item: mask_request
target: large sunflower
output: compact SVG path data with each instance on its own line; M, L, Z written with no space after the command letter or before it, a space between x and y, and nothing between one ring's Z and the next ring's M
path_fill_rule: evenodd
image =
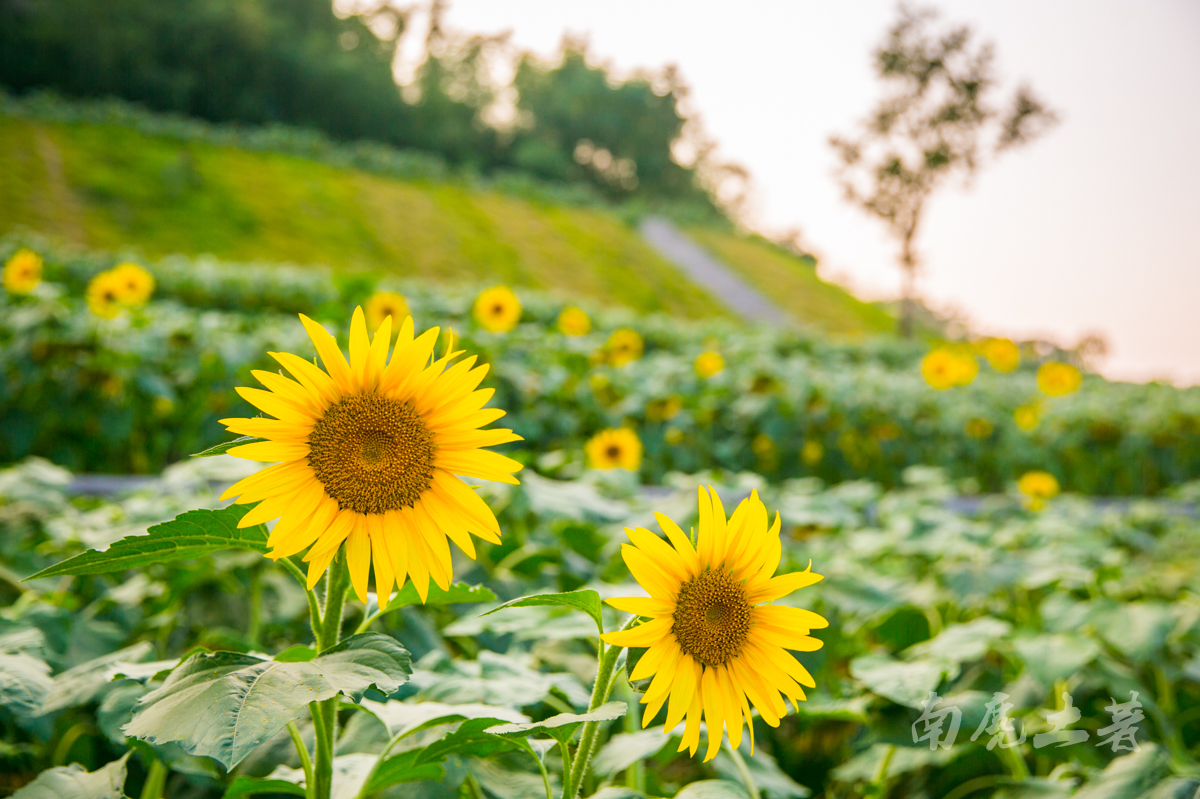
M268 390L237 388L243 398L274 418L221 420L231 432L269 439L229 449L229 455L276 464L234 484L222 497L240 495L237 504L260 503L239 522L244 527L280 518L268 537L269 558L289 557L307 548L309 588L315 585L344 542L353 590L365 601L372 564L379 603L385 607L394 583L399 589L408 575L424 601L430 580L445 590L453 577L448 537L470 557L476 556L470 535L499 544L500 528L491 510L456 474L513 484L521 463L482 448L522 439L507 429L479 430L504 415L504 410L484 408L494 390L475 390L489 369L473 356L450 366L461 351L432 360L438 327L415 337L411 316L404 321L390 360L391 318L385 318L371 341L361 307L351 321L348 363L332 335L312 319L300 317L326 369L290 353L270 353L295 379L259 370L252 373Z
M828 626L827 620L812 611L768 604L823 578L810 570L773 576L781 559L780 516L769 527L767 512L756 492L741 502L728 520L716 491L699 489L699 529L695 545L674 522L660 512L655 515L670 544L645 528L625 529L633 545L622 545L622 555L633 576L651 596L607 599L613 607L651 619L629 630L605 634L604 641L617 646L647 648L630 675L636 681L654 676L641 701L649 706L643 717L646 726L666 703L665 732L687 719L680 750L698 751L702 715L708 730L707 762L717 754L725 726L734 749L741 743L743 719L749 727L752 749L753 741L750 702L769 725L776 726L788 710L781 694L797 705L806 697L801 686L816 687L810 673L786 650L815 651L823 645L807 633Z

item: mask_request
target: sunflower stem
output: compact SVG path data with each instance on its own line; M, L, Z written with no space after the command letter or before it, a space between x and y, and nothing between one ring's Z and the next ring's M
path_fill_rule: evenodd
M332 778L339 696L335 695L329 699L309 705L316 733L315 758L310 796L314 799L329 799L332 787ZM341 558L335 558L327 572L323 612L315 625L317 650L319 654L337 645L341 634L344 606L349 586L349 575L345 560Z
M744 759L731 745L726 742L727 750L741 779L750 798L751 799L760 799L760 796L757 785Z
M313 789L314 783L313 767L307 747L303 740L295 722L288 722L287 729L298 755L302 769L305 775L305 779L306 791L310 794Z
M584 723L579 744L569 771L569 779L564 778L563 799L575 799L590 768L591 759L596 742L600 722L589 721ZM616 678L615 667L618 659L624 647L613 645L605 646L601 640L600 644L598 669L588 710L590 712L596 710L607 701ZM638 618L634 615L621 629L629 629Z

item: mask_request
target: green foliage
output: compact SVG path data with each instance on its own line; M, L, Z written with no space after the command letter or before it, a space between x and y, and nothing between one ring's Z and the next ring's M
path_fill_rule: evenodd
M552 606L568 607L585 612L595 621L599 633L603 634L602 608L599 595L595 591L589 590L537 595L518 598L507 602L482 614L486 616L508 608L519 607Z
M588 721L609 721L625 715L627 708L626 702L614 701L583 714L562 713L538 722L512 723L491 727L486 730L490 734L512 739L524 738L543 735L549 736L559 743L565 743L571 739L576 731Z
M76 763L63 767L56 767L41 773L35 781L13 794L14 799L125 799L123 787L126 780L128 753L119 759L93 772L88 772Z

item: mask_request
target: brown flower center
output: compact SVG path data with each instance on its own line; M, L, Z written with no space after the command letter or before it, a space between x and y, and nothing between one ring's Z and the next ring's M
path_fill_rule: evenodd
M682 650L704 665L712 667L725 664L739 655L749 634L751 605L746 600L744 587L722 569L709 569L681 585L672 630Z
M340 508L367 514L376 514L414 505L431 484L435 449L432 435L416 411L408 404L372 392L345 397L330 406L309 435L309 463L328 494L337 501Z

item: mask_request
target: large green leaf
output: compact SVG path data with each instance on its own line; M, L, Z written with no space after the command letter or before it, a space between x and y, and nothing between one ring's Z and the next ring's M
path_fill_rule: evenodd
M240 529L236 525L251 508L245 506L234 505L220 510L197 510L185 512L171 521L153 526L143 535L125 537L103 551L90 550L36 573L27 580L66 575L85 575L106 573L150 566L158 563L193 558L227 549L239 549L266 553L267 531L263 524Z
M250 436L245 436L221 443L200 452L192 454L191 457L209 457L226 454L232 448L245 445L267 441L267 439Z
M408 782L441 780L445 773L441 765L431 762L422 757L424 750L416 749L390 757L381 764L367 787L368 794L372 794L390 786Z
M480 585L470 585L462 582L453 584L446 591L430 582L427 598L422 602L413 582L410 580L405 583L404 587L391 598L388 604L387 611L413 605L423 604L429 606L468 603L490 602L496 599L495 594L489 589ZM368 613L373 613L377 606L368 607Z
M796 782L781 769L775 759L765 751L758 750L752 757L745 757L744 761L747 768L760 792L770 799L807 799L812 793L808 788ZM719 776L726 781L740 782L742 778L732 758L722 749L718 753L713 763L714 768Z
M208 756L231 768L258 746L306 711L308 704L342 693L356 700L372 685L385 694L395 691L411 673L409 655L393 638L377 633L365 633L350 638L308 662L282 662L229 652L194 655L173 671L161 687L141 698L139 710L124 729L126 734L156 743L175 741L190 754Z
M443 738L425 747L420 757L420 762L440 762L450 755L471 755L479 757L487 757L500 752L510 751L516 748L515 744L503 737L488 733L488 729L504 723L502 719L477 718L464 721L454 731Z
M748 794L742 784L725 780L703 780L691 783L686 786L676 794L675 799L749 799Z
M262 794L288 794L302 797L307 795L305 789L296 783L281 779L264 779L241 776L233 781L223 795L221 799L240 799L244 797Z
M485 730L490 734L511 738L524 738L540 734L548 735L561 743L567 742L586 721L607 721L624 716L628 708L627 703L620 701L614 701L601 706L594 711L583 714L559 714L538 722L502 724Z
M406 735L424 728L472 719L485 718L501 720L514 723L521 723L530 720L525 715L507 708L477 703L467 704L448 704L437 702L377 702L363 698L358 705L385 725L389 736Z
M657 729L652 729L629 733L620 733L612 736L597 754L593 762L593 772L601 776L609 776L625 770L640 761L656 754L670 742L670 738Z
M0 654L0 706L18 715L37 715L50 689L53 682L49 676L50 668L45 662L28 654Z
M506 602L495 608L481 615L486 616L508 608L517 607L548 606L558 606L581 610L589 615L595 622L599 633L603 634L602 604L599 595L596 591L584 589L576 591L551 594L542 594L523 597Z
M96 699L110 683L114 674L129 671L136 671L140 661L154 652L153 644L143 641L126 648L80 664L56 676L40 710L44 714L70 707L86 704Z
M68 766L51 768L41 773L35 780L14 793L11 799L124 799L123 787L126 779L128 754L93 772L87 772L82 766L74 763Z
M899 704L918 709L929 693L938 687L951 665L944 661L925 661L901 662L882 654L867 654L854 659L849 666L851 675L863 683L874 693L887 698Z

